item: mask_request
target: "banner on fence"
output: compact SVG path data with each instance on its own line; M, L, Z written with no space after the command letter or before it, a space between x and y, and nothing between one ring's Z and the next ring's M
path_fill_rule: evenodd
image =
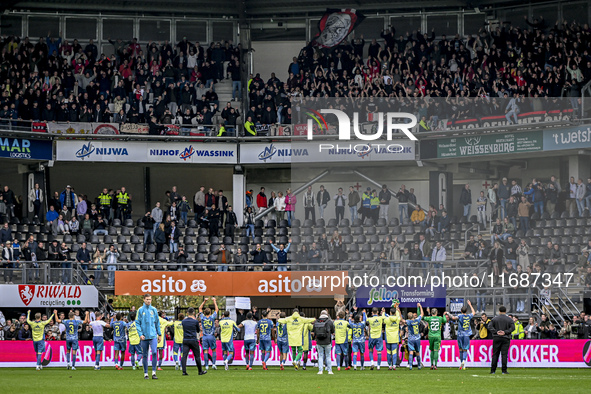
M0 285L0 307L15 308L65 308L73 306L78 307L89 307L96 308L98 305L98 291L95 286L63 285Z
M591 340L565 340L512 340L509 350L509 368L591 368ZM36 357L32 341L0 341L0 367L35 367ZM472 340L468 352L467 367L476 367L489 368L492 357L492 340ZM63 367L67 366L65 341L47 341L45 345L42 364L47 367ZM457 341L444 340L441 344L438 367L457 367L460 363ZM92 341L80 341L76 366L93 366L95 354ZM101 363L112 366L115 358L114 342L105 340ZM246 365L244 342L236 340L234 344L234 356L233 365ZM166 341L163 357L163 365L173 366L173 341ZM430 362L431 355L427 341L421 341L422 362L426 365ZM277 344L273 342L271 355L266 365L279 365L279 354ZM309 365L314 365L318 358L314 340L309 356ZM257 346L255 353L254 365L261 365L261 354ZM217 361L222 360L222 347L218 340L217 353ZM330 356L334 367L336 361L335 348L333 345ZM365 362L371 361L366 341ZM387 356L385 351L379 353L385 364ZM126 352L125 366L130 365L129 353ZM404 357L401 367L407 366L408 355ZM194 365L192 353L187 364ZM288 364L291 364L291 352L288 352Z
M332 296L336 294L342 294L345 289L345 280L340 280L348 275L346 271L319 271L225 272L180 272L116 271L115 276L115 295L140 295L148 293L155 295L210 295L223 294L227 296L247 297L254 296ZM334 284L339 280L338 286Z

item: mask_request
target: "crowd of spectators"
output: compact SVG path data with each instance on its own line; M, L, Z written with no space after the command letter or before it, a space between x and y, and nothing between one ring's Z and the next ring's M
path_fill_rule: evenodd
M528 22L529 29L516 28L506 21L490 27L484 27L464 37L436 37L436 31L424 32L418 30L397 33L395 25L382 32L380 42L376 36L368 44L362 35L350 41L345 40L338 46L328 49L305 46L288 66L288 80L280 81L274 74L265 82L258 73L249 82L250 111L246 116L256 123L291 123L291 98L328 97L337 98L339 105L355 105L355 101L341 98L397 98L401 109L414 108L424 132L438 127L438 120L444 118L451 120L470 117L481 118L488 115L504 115L509 123L514 122L518 114L535 110L563 109L567 104L552 100L526 100L526 98L545 98L568 97L568 110L580 109L581 88L591 80L591 31L587 25L559 20L553 25L541 18ZM374 112L373 107L379 106L380 100L370 102L367 112ZM412 100L426 97L446 100Z
M108 40L114 46L114 55L110 56L100 53L93 40L83 47L76 39L69 41L49 33L35 41L28 37L2 36L0 40L0 85L2 89L0 100L0 118L4 124L11 118L16 125L19 121L72 122L160 123L164 124L185 123L189 115L191 122L207 125L212 125L212 117L218 110L219 101L213 84L225 78L233 78L236 92L233 97L237 97L241 89L239 59L241 50L240 45L234 46L232 41L213 42L207 47L201 46L199 42L192 43L185 38L177 43L149 41L144 47L136 40ZM150 132L157 132L158 128L153 127Z

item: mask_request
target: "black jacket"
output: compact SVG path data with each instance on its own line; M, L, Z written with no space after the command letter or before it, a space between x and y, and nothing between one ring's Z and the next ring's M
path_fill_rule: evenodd
M493 334L493 338L497 337L503 337L509 339L511 338L511 334L515 329L515 325L513 321L510 317L505 314L501 314L493 318L491 322L488 325L488 330ZM500 331L504 331L504 335L500 336L497 332Z
M471 190L463 188L461 192L459 203L463 205L468 205L472 203Z
M322 192L323 191L318 191L316 199L318 205L327 205L330 200L330 196L327 190L326 189Z
M324 346L328 345L332 343L332 339L331 335L335 332L334 324L330 317L321 317L314 323L314 327L313 331L318 345ZM324 339L318 339L317 332L321 329L316 327L316 322L326 322L326 326L321 330L325 330L330 334Z

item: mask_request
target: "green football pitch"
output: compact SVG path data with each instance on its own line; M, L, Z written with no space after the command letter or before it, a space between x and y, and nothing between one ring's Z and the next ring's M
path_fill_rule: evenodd
M389 371L387 367L380 370L334 371L334 375L317 375L317 368L295 371L291 366L282 372L278 367L271 367L266 372L259 366L248 372L243 366L231 366L229 372L223 369L211 370L205 375L199 376L194 365L188 370L189 376L183 376L171 366L158 373L159 380L144 380L142 371L133 371L129 366L120 372L109 366L103 366L98 372L86 366L71 372L65 368L46 368L39 372L32 368L0 368L0 386L14 392L93 392L141 393L148 392L177 392L191 390L216 393L251 392L278 392L283 393L306 392L358 392L389 393L396 391L415 392L421 388L432 393L488 393L543 392L563 388L569 393L591 393L591 371L587 369L510 369L508 375L501 375L500 370L494 375L490 375L488 369L474 368L462 371L449 368L441 368L436 371L400 368L396 371Z

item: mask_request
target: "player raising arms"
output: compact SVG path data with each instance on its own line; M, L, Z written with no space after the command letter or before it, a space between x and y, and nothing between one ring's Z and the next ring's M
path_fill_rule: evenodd
M466 368L465 364L467 360L468 352L470 345L470 338L472 335L472 331L471 327L470 322L473 317L475 312L470 301L468 299L466 303L470 306L471 312L470 314L467 314L467 309L465 305L461 309L461 313L457 316L453 316L448 313L448 314L452 320L458 320L458 325L457 338L460 356L460 361L461 363L459 369L464 371Z
M75 312L70 311L68 315L68 319L61 321L64 325L66 333L66 351L67 369L76 370L75 366L76 362L77 354L79 347L78 337L79 333L82 329L83 324L89 324L89 313L87 310L86 312L84 321L75 319ZM58 319L58 323L60 322Z
M384 316L379 315L379 309L375 306L372 310L372 316L367 319L367 324L369 327L369 342L368 346L370 354L371 362L371 370L375 369L374 368L374 355L373 350L376 349L377 359L377 369L380 370L381 357L381 353L383 349L382 328L384 320Z
M182 323L184 318L184 314L180 313L178 316L178 320L174 322L173 327L174 325L174 337L173 354L173 358L175 362L175 369L179 370L180 366L179 353L182 358L183 344L184 334L183 327Z
M340 371L341 358L343 357L346 359L348 352L348 331L350 327L349 322L345 320L345 312L340 310L337 314L337 318L334 322L335 332L335 350L336 356L337 370ZM346 370L351 369L347 365Z
M109 324L102 320L103 316L103 312L97 311L95 313L95 320L90 322L90 326L92 327L93 335L93 344L95 351L95 370L100 370L100 358L102 353L104 349L104 340L103 335L105 327L109 328L111 326Z
M113 336L115 355L115 368L122 371L125 358L125 351L127 346L126 337L126 323L122 319L121 313L117 313L115 317L115 321L110 325L113 329ZM119 365L117 365L117 361L119 358Z
M204 359L205 369L208 370L208 362L210 357L209 350L212 350L212 368L217 370L216 364L217 360L216 353L215 322L218 316L219 309L215 297L211 297L214 304L214 310L213 314L210 308L203 309L204 304L209 300L209 298L205 298L199 307L199 318L203 331L202 344Z
M424 319L428 324L429 330L428 335L429 345L429 349L431 353L431 370L437 370L437 365L439 357L439 353L441 346L441 329L447 320L444 316L438 316L438 311L436 307L431 309L427 308L427 313L431 315L424 318Z
M164 356L164 349L166 345L166 328L173 325L175 323L166 319L166 313L163 311L159 311L159 318L160 330L162 334L159 340L157 345L158 353L158 366L157 370L161 371L162 369L161 367Z
M263 370L268 370L266 363L271 355L272 347L272 342L274 330L274 325L273 321L267 318L269 310L262 310L262 319L258 321L256 328L257 337L257 341L259 344L259 350L261 355Z
M420 322L424 315L423 309L420 303L418 303L417 306L420 311L420 315L415 319L413 319L414 315L411 311L408 314L408 318L405 322L408 328L408 342L409 358L408 362L409 370L412 370L413 358L416 357L419 371L422 367L421 358L420 327Z
M42 370L42 357L45 350L45 337L44 330L46 325L52 320L54 316L57 316L57 310L54 310L53 314L45 321L41 321L42 313L35 313L35 321L30 321L30 310L28 310L27 315L27 322L31 328L32 334L33 343L36 354L37 359L36 366L36 370Z
M400 329L401 313L397 301L390 310L390 315L384 318L386 338L387 361L389 366L389 370L396 370L396 366L398 351L398 346L400 341L399 330Z
M297 308L294 308L292 316L278 319L278 323L286 324L288 337L288 342L292 352L292 358L294 367L297 371L300 365L300 361L303 350L302 346L303 344L303 332L305 324L312 323L317 319L313 318L309 318L301 317Z
M364 355L366 339L366 321L367 319L365 309L362 314L356 314L354 320L349 318L349 324L351 328L352 332L352 354L355 358L353 367L355 371L360 362L360 370L364 370Z
M142 360L142 351L140 343L140 337L136 325L136 312L131 312L129 315L129 320L130 320L127 324L127 329L129 340L129 348L130 360L133 370L139 367L139 364ZM136 358L136 354L137 356L137 361Z
M279 320L286 318L286 313L281 311L277 325L277 341L278 351L280 354L280 369L284 371L284 366L289 350L287 327L286 323L280 323Z

